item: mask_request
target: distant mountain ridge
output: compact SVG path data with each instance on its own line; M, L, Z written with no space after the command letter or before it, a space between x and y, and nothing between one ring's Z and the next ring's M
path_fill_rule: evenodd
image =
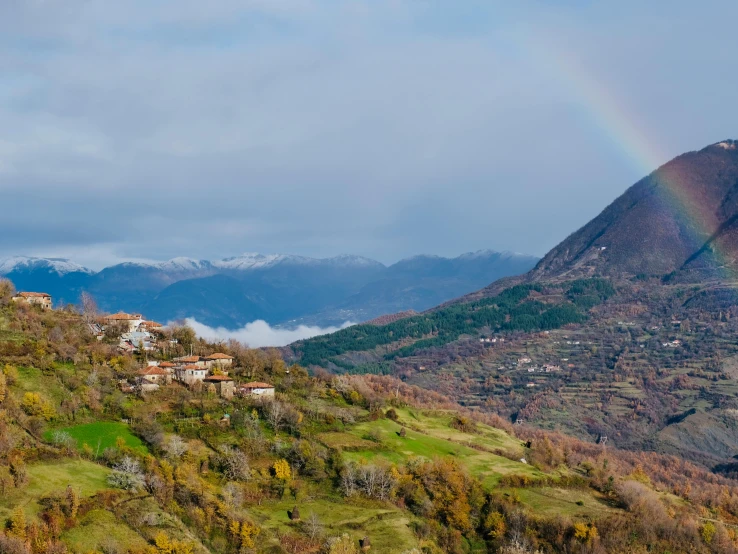
M271 324L294 325L300 323L323 326L371 319L378 316L404 310L423 310L449 299L472 291L497 278L526 272L536 264L538 258L515 253L484 250L450 258L422 255L406 259L389 266L365 257L350 255L321 259L292 255L250 253L215 261L179 257L160 262L126 262L107 267L97 272L65 259L16 256L0 262L0 275L10 278L19 289L48 291L58 302L77 303L82 291L88 291L96 297L101 308L107 311L127 310L145 313L149 317L163 321L192 317L211 326L239 327L256 319L264 319Z

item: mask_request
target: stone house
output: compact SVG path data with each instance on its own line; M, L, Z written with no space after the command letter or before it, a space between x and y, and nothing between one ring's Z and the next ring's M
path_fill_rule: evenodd
M43 309L52 309L52 296L46 293L32 292L21 292L11 298L16 302L21 302L32 305L39 306Z
M256 396L275 396L275 390L274 386L263 382L251 382L240 386L239 389L239 393L243 396L247 396L251 395Z
M143 317L139 314L129 314L121 312L103 317L104 322L109 325L119 324L127 327L127 332L131 333L137 330L138 328L144 321Z
M156 366L149 366L143 369L142 369L137 372L138 376L154 383L159 384L167 384L171 383L171 376L167 369Z
M205 363L207 367L211 369L218 368L222 370L228 370L233 364L233 357L223 353L214 353L204 357Z
M204 380L208 373L208 369L194 364L190 364L181 367L176 370L177 379L189 386L193 385Z
M210 388L222 398L230 399L234 396L235 388L233 379L224 375L212 375L207 377L203 381L204 385L210 389Z

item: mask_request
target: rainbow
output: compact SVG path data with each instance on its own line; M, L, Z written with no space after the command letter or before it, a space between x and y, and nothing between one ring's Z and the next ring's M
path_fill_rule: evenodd
M542 48L539 34L536 39L526 43L525 48L533 57L555 71L554 77L560 81L598 129L628 160L643 175L650 175L657 183L664 194L660 196L672 213L676 214L678 221L690 234L690 241L696 252L708 244L722 276L732 281L738 281L734 256L726 241L715 235L721 225L716 213L683 176L676 171L661 166L670 159L667 153L659 149L659 141L652 140L622 102L588 70L582 66L574 55L549 40ZM719 143L727 148L735 148L735 143Z

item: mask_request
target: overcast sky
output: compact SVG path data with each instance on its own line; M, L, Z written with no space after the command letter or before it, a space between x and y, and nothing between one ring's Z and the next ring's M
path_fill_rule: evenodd
M0 4L0 214L0 257L19 254L67 256L95 268L129 258L167 259L176 255L214 259L251 251L290 253L322 257L343 253L361 254L387 262L418 253L453 255L484 248L542 254L587 221L646 172L675 155L738 135L737 1L563 1L426 0L123 0L3 0Z

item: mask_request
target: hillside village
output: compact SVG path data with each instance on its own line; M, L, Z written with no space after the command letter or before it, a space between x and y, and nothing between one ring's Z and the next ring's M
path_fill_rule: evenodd
M203 356L191 354L167 359L167 355L177 343L176 339L166 338L163 332L165 325L148 320L141 314L118 313L98 316L87 323L89 331L99 342L108 337L117 338L117 349L124 354L141 354L141 366L133 379L121 379L118 384L123 393L147 393L156 391L163 386L179 383L196 392L205 391L230 400L235 396L253 396L274 397L274 386L264 382L249 382L237 383L229 373L233 367L234 357L221 352L213 352ZM53 309L52 296L42 292L20 292L12 297L13 301L27 304L45 310Z

